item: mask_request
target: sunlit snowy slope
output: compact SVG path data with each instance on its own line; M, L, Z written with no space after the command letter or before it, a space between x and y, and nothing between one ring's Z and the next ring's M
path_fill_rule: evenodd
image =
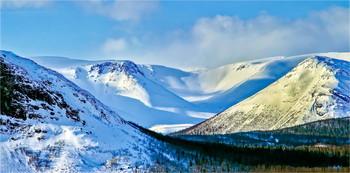
M187 129L182 132L182 134L223 134L246 131L267 130L278 129L306 123L324 119L346 117L350 116L350 63L348 54L343 54L347 56L333 58L318 56L311 57L303 61L281 78L264 89L252 96L233 106L208 120Z
M159 160L171 162L173 156L169 153L171 149L165 144L142 133L120 117L117 113L111 110L88 92L80 88L57 72L43 67L28 59L21 58L10 52L0 50L1 80L0 147L0 172L60 172L94 172L98 171L105 172L125 170L130 171L138 169L148 170ZM166 147L168 152L163 151ZM182 164L178 162L173 164Z
M124 118L135 122L146 127L159 132L169 132L176 129L178 130L203 121L258 92L277 80L287 73L299 63L312 55L302 55L291 57L275 57L245 62L230 64L213 69L207 70L186 71L168 67L156 65L137 65L130 61L111 60L101 61L91 61L77 60L59 57L33 57L32 60L44 66L55 70L59 72L82 88L87 90L104 103L120 114ZM340 58L349 56L349 53L326 53L321 55Z

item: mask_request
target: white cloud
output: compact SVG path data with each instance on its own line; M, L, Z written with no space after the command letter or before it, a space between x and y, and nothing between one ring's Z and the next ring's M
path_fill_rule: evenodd
M200 66L213 67L229 63L273 56L286 55L293 55L318 52L341 51L349 51L349 8L333 7L326 10L310 13L307 17L295 20L283 19L263 13L259 16L253 19L247 20L243 20L236 16L218 16L211 18L202 18L198 20L191 29L175 36L167 42L164 41L159 44L155 42L152 45L152 40L142 40L145 46L146 51L136 55L131 51L132 56L137 57L136 61L141 62L145 62L175 66Z
M92 0L88 2L83 2L83 5L89 10L96 13L107 16L119 21L125 21L129 20L134 21L138 21L141 17L150 12L154 11L158 7L158 3L156 0L152 1L135 1L115 0Z
M123 38L119 39L116 39L110 38L106 40L102 47L102 49L105 55L117 55L119 54L128 48L128 44L127 43Z
M42 8L47 6L51 4L54 0L0 0L0 4L1 8Z

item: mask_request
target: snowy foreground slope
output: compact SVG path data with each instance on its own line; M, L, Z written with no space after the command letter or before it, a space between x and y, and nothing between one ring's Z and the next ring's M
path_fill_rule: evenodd
M348 61L318 56L306 59L280 79L254 95L231 107L219 114L199 124L180 132L180 134L224 134L238 132L262 130L270 130L283 128L320 120L334 118L346 117L350 116L350 62Z
M77 171L88 172L121 170L150 169L157 159L171 163L172 157L169 147L165 144L144 134L135 128L85 90L83 90L58 73L38 65L30 60L19 57L10 52L0 50L1 80L0 147L0 172L34 172L38 171L51 172L73 172ZM168 152L164 151L166 147Z
M275 57L245 62L230 64L213 69L207 70L188 71L157 65L137 65L130 61L111 60L99 61L93 61L77 60L60 57L32 57L31 59L44 66L56 70L72 81L80 87L88 91L119 114L125 119L133 121L141 125L156 131L166 133L185 128L209 118L233 105L234 105L263 89L280 78L293 68L299 63L312 55L310 54L291 57ZM320 55L338 58L348 57L350 53L325 53Z

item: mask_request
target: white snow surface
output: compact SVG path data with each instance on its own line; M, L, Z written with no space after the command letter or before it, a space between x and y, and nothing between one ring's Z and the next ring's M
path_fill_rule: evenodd
M341 59L349 60L349 53L345 57L335 56L338 59L320 56L311 57L303 61L284 76L261 91L231 107L219 114L197 125L184 130L182 134L224 134L238 132L264 130L271 130L283 128L325 119L346 117L350 117L350 62Z
M194 71L188 71L157 65L137 65L130 61L118 60L91 61L70 59L59 57L32 57L31 59L40 64L59 72L82 88L87 90L112 109L120 114L124 119L133 121L145 127L149 128L156 125L179 124L195 124L207 119L216 114L226 109L255 94L280 78L302 61L311 56L319 55L349 60L349 53L322 53L320 54L311 54L288 57L274 57L238 63L230 64L213 69L206 70L202 69Z
M41 100L28 99L21 102L22 105L37 106L39 109L28 108L25 116L30 117L30 114L40 116L35 118L28 118L26 120L9 117L12 115L0 115L0 119L2 123L0 127L0 172L113 172L123 170L127 172L133 172L136 168L143 169L147 165L152 165L154 162L154 155L162 155L163 153L158 152L162 143L142 133L138 130L130 125L115 112L111 110L88 92L80 88L57 72L51 70L43 67L28 59L22 58L8 51L0 51L1 58L1 62L7 65L16 75L21 76L25 79L26 86L35 88L44 89L50 93L50 97L56 97L60 94L62 98L57 100L64 100L69 107L64 107ZM68 109L73 109L78 111L79 120L70 118L67 112ZM11 123L16 124L15 129L12 129Z
M157 125L150 128L150 130L152 130L156 132L165 134L169 134L173 132L179 131L183 129L185 129L194 125L195 124L173 124L169 125Z
M187 115L186 111L188 110L197 111L195 106L191 103L187 101L170 91L162 85L157 84L156 82L146 77L145 72L151 72L152 69L148 69L148 66L137 65L130 61L96 61L92 62L86 61L77 61L81 64L76 64L77 60L72 60L73 67L67 64L67 68L62 68L59 62L60 58L46 58L41 57L37 58L32 58L40 64L47 66L59 72L79 86L87 90L115 111L119 113L123 118L137 123L148 128L157 124L174 124L186 122L201 122L204 118L200 117L201 113L195 117ZM64 58L66 64L69 59ZM58 68L54 65L59 63Z
M283 76L301 62L307 58L315 55L319 55L343 59L349 59L349 53L323 53L319 54L311 54L288 57L281 56L225 65L217 68L208 70L202 69L194 71L188 71L157 65L137 65L130 61L118 60L91 61L70 59L61 57L32 57L31 59L44 66L50 68L59 72L82 88L87 90L112 109L120 114L124 119L133 121L145 127L150 128L157 125L195 124L207 119L214 115L223 111L231 106L236 104L260 91Z

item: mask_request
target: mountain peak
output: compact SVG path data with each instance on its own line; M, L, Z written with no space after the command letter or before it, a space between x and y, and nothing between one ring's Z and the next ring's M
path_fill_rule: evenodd
M266 130L273 130L325 119L345 117L350 115L349 98L349 88L350 84L349 77L350 62L321 56L314 56L303 61L281 78L256 94L231 107L215 116L195 126L189 128L179 133L188 134L222 134L238 132Z
M144 75L143 73L134 62L127 60L119 62L112 62L114 61L108 62L98 63L91 66L89 72L96 71L97 71L99 75L103 73L112 72L110 73L119 72L123 72L130 75L133 74L139 74Z

